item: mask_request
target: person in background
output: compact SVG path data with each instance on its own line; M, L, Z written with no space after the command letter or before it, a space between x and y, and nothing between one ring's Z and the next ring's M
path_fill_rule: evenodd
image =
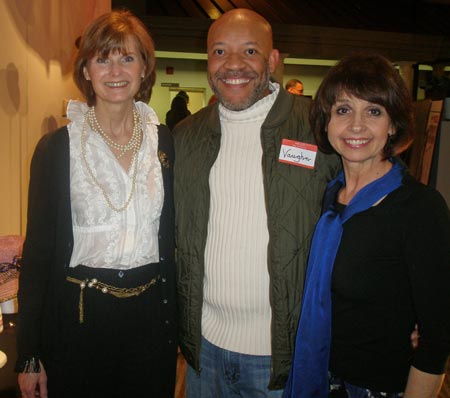
M303 96L304 94L304 88L303 84L300 80L296 79L292 79L288 81L285 86L285 89L292 94L297 95Z
M181 121L174 130L176 155L175 176L177 263L177 274L181 348L189 364L187 372L187 394L188 398L223 397L280 397L288 374L298 319L304 275L311 236L320 212L320 204L327 182L334 178L340 168L338 157L317 152L308 121L310 99L291 95L270 79L279 59L278 51L273 48L271 26L262 16L248 9L235 9L224 14L211 25L207 40L209 84L218 98L218 102Z
M153 42L142 22L128 11L113 11L99 17L88 26L82 37L74 69L74 80L88 103L70 101L67 111L69 125L43 137L36 148L31 165L27 232L24 246L19 288L19 320L17 373L23 398L35 397L37 388L40 397L60 398L73 397L101 398L141 396L173 398L177 349L175 321L174 224L172 185L173 148L172 137L168 129L159 125L155 112L147 105L155 79L155 58Z
M311 110L311 123L319 148L326 153L336 152L342 157L343 171L328 186L324 202L324 210L314 234L309 260L293 365L284 397L390 397L423 398L437 396L450 350L450 245L450 213L445 201L437 191L414 180L397 157L410 145L413 129L412 105L410 95L400 75L391 63L381 55L361 53L345 57L329 71L318 91ZM411 333L417 323L420 336L417 348L411 346Z
M450 79L449 75L445 70L445 64L439 62L432 64L432 71L426 72L426 80L421 86L425 91L425 98L433 100L442 100L450 96Z
M189 95L185 92L187 91L182 90L178 91L178 92L176 96L180 97L184 99L187 105L189 104Z
M166 117L166 124L172 131L176 124L183 119L191 114L187 106L189 101L189 97L185 91L179 91L177 95L173 99L171 103L171 109L167 112Z
M208 102L207 106L208 105L211 105L217 102L218 100L216 95L214 94L212 94L209 99Z

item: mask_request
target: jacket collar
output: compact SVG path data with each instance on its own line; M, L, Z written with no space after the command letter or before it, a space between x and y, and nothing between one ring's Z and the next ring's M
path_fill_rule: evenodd
M285 121L289 116L292 110L293 104L296 97L293 95L288 93L283 89L281 88L277 97L262 126L263 129L270 129L275 127L279 125ZM303 98L299 97L298 99L300 100Z

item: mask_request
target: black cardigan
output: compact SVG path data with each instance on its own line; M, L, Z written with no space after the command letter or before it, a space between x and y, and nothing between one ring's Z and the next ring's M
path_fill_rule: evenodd
M450 279L450 213L442 196L434 190L424 186L409 176L405 176L402 186L391 193L378 205L356 215L344 223L342 239L333 269L332 290L333 311L330 368L338 376L350 383L376 391L393 392L404 391L411 365L424 372L435 374L443 374L450 350L450 290L448 286ZM420 335L418 348L414 350L409 336L417 323Z
M69 136L66 126L42 137L35 150L31 165L28 205L27 231L23 249L22 268L20 274L18 298L19 302L19 319L17 344L18 352L17 371L21 370L25 361L33 357L41 359L43 363L52 358L57 340L60 311L63 295L63 288L73 249L73 238L70 195L70 159ZM174 156L172 137L168 129L161 125L158 129L158 154L161 162L164 191L164 202L160 222L159 236L160 270L163 299L168 300L163 309L167 317L165 336L167 343L176 347L176 322L174 244L173 168Z

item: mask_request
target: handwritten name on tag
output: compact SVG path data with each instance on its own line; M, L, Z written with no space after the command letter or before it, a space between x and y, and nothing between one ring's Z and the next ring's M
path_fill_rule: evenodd
M290 164L311 169L315 168L314 167L315 161L317 153L317 147L316 145L285 139L283 139L281 149L280 148L279 161L281 162Z

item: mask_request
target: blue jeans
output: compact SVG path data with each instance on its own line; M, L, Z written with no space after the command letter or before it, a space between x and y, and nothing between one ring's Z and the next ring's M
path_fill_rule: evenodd
M271 391L267 389L270 377L270 364L271 360L270 356L259 356L243 354L222 349L210 343L206 339L202 338L202 342L200 360L201 371L199 376L189 365L187 371L187 398L280 398L282 395L282 390Z

